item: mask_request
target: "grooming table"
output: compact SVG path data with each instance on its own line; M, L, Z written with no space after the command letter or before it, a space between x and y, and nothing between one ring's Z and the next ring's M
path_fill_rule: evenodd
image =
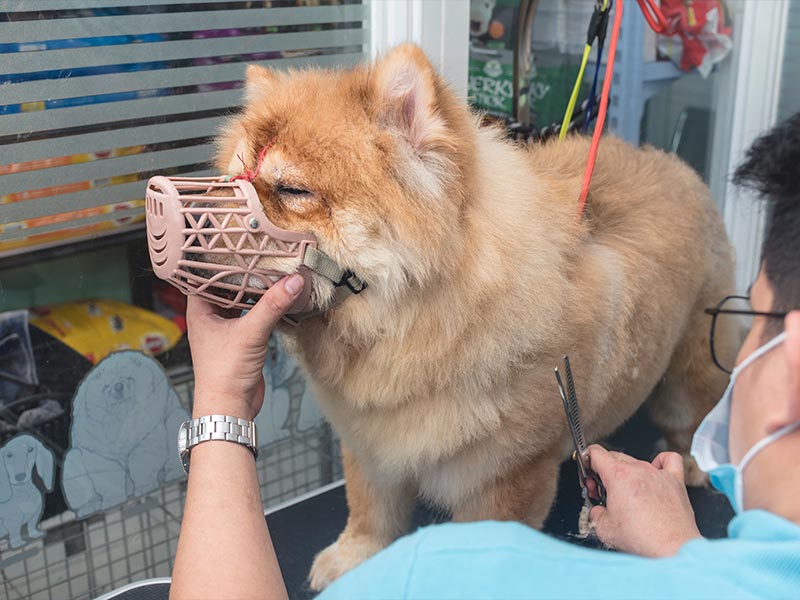
M334 541L345 525L348 516L343 481L335 483L266 512L266 518L290 598L294 600L305 600L314 596L307 584L306 579L315 554ZM596 541L576 539L577 519L581 505L576 466L571 460L562 465L557 500L543 530L557 538L587 546L596 546ZM706 537L717 538L726 536L726 527L733 513L725 497L711 489L690 488L689 493L701 533ZM657 452L656 443L660 435L643 411L639 411L626 425L609 440L610 445L643 459L651 459ZM118 589L104 596L99 600L168 600L168 578L141 582ZM421 506L415 511L412 530L424 525L447 520L448 516Z

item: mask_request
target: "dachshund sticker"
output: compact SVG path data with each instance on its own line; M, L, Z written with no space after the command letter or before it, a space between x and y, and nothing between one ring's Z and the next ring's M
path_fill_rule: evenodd
M44 532L37 528L44 508L44 493L53 490L54 478L54 459L52 451L44 446L38 439L28 434L20 434L8 440L0 449L0 539L8 537L11 548L20 548L29 541L43 536ZM40 485L35 481L33 476L34 470L38 475Z
M65 457L62 479L64 497L71 510L82 517L120 505L128 499L145 495L167 482L183 476L177 453L177 434L179 425L190 416L181 406L177 395L159 363L138 351L125 351L110 354L89 372L78 388L73 399L70 438L71 446Z

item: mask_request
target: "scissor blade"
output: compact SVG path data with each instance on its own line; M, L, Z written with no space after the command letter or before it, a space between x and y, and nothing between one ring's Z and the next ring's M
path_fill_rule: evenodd
M606 500L606 491L601 481L595 472L591 471L585 454L587 450L582 430L575 388L568 356L564 355L565 374L567 381L567 391L565 392L559 369L555 367L555 372L560 394L565 411L569 428L575 449L576 449L574 457L578 468L578 475L583 497L585 501L605 506ZM597 498L590 497L586 482L587 478L593 479L596 485Z
M570 407L568 399L560 373L558 368L555 368L555 375L557 380L559 391L562 401L567 419L568 426L572 438L576 453L576 460L578 464L579 476L582 486L586 475L586 467L581 450L578 434L570 417Z
M577 398L571 367L568 356L564 355L564 364L567 388L567 393L565 409L567 412L567 418L574 433L576 449L581 457L586 453L587 448L582 429Z

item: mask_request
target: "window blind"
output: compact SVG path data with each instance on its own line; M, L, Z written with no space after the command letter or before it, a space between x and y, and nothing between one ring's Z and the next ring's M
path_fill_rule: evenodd
M153 174L208 175L213 149L210 143L223 119L240 108L245 63L258 63L272 68L350 66L367 57L369 40L369 2L364 0L277 0L210 2L174 0L11 0L0 15L0 256L143 226L143 182Z

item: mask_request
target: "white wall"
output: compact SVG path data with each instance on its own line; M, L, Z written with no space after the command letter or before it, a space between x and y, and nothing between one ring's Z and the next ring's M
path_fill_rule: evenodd
M372 51L373 57L402 42L412 42L420 45L458 93L465 99L467 92L469 36L469 0L372 0L371 10L372 32Z

